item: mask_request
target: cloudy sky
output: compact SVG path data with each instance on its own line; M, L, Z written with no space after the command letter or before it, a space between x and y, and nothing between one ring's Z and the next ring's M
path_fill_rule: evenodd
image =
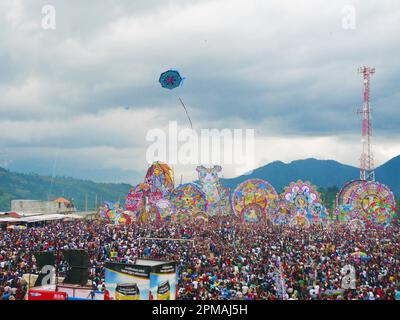
M364 65L375 66L377 71L372 80L372 97L374 136L373 147L377 166L400 153L400 58L400 3L396 0L329 1L321 0L287 1L241 0L105 0L101 1L55 0L0 0L0 164L10 170L93 179L97 181L122 181L134 184L142 180L147 166L146 151L151 143L145 138L149 131L156 128L168 131L169 121L177 121L180 128L188 128L186 116L179 102L178 96L186 103L195 129L255 129L255 167L277 160L287 162L311 157L336 160L357 166L361 147L360 139L361 119L356 113L362 104L362 80L356 69ZM179 70L186 79L184 85L172 91L162 89L157 81L160 73L170 68ZM47 17L42 11L44 5L53 5L56 15L56 29L44 29L42 20ZM173 169L187 181L195 176L194 166L176 163ZM349 16L348 6L355 9L355 28L348 28ZM234 165L227 165L224 174L225 178L235 176L238 172Z

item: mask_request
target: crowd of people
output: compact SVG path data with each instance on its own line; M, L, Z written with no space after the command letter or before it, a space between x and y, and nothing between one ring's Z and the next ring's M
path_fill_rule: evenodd
M27 282L23 278L24 274L39 272L34 252L64 249L85 249L90 255L90 278L97 290L104 290L104 262L109 261L132 263L139 257L174 260L179 265L178 299L250 299L281 299L304 300L317 299L338 300L387 300L400 299L400 226L381 228L367 228L361 232L352 230L345 226L333 226L327 229L320 226L310 226L306 228L283 226L274 226L267 223L242 223L234 217L213 217L206 221L190 221L183 223L134 223L127 225L112 225L99 221L55 222L22 230L0 230L0 300L24 299L27 291ZM352 286L344 286L343 278L346 274L343 269L347 264L355 268L355 281ZM189 239L194 241L168 241L154 240L138 241L138 237Z

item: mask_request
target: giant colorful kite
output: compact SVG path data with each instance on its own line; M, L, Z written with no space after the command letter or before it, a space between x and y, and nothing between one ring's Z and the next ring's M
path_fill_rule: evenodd
M174 187L174 174L172 169L168 166L169 165L159 161L155 161L149 168L146 174L145 179L145 183L149 184L151 192L156 192L161 191L164 195L168 195L173 191Z
M173 214L173 207L169 197L174 189L174 179L172 169L165 163L157 161L150 166L146 174L144 183L140 183L136 187L132 188L126 198L125 205L126 209L134 213L138 220L152 222L170 220Z
M111 223L116 225L121 224L130 223L131 221L131 217L127 214L124 211L122 207L119 203L105 202L104 203L102 207L101 207L99 211L99 215L100 219L106 221L107 223Z
M200 219L207 220L207 209L208 205L206 195L201 191L199 187L192 183L187 183L178 186L171 194L171 200L175 213L174 218L179 221L183 221L189 219Z
M169 220L173 213L172 206L168 198L165 198L165 196L161 190L157 189L153 186L147 183L142 183L133 188L132 188L126 198L125 205L126 209L134 213L137 219L143 222L148 221L156 221Z
M141 183L131 189L126 198L125 204L125 208L129 211L133 212L138 215L141 214L142 211L146 203L146 197L148 197L151 192L150 189L150 185L146 183Z
M208 204L208 208L207 212L208 216L225 215L230 213L229 188L226 188L221 185L218 174L222 171L222 167L217 165L209 168L202 166L198 166L196 169L198 173L199 179L198 184L201 190L205 193Z
M320 194L316 191L316 187L308 182L309 181L304 182L298 179L297 183L293 182L287 188L286 186L281 196L281 197L291 204L292 208L292 213L291 224L300 226L307 225L311 223L319 223L326 224L329 217L327 209L323 206Z
M259 179L250 179L239 184L233 192L231 202L234 213L244 222L259 222L267 218L274 202L278 196L274 188L266 181Z
M336 200L336 208L335 212L339 221L346 222L356 219L364 221L363 223L381 226L387 226L397 220L397 208L396 201L393 193L388 187L381 183L374 181L357 180L347 183L338 194Z

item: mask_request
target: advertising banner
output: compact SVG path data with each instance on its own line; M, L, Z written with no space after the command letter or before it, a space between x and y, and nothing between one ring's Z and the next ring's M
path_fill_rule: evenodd
M106 263L105 267L106 269L105 284L106 288L109 293L109 297L113 300L148 300L149 298L150 272L152 267L140 265L113 263Z
M176 300L176 281L177 277L176 270L176 264L173 262L169 262L154 266L153 265L150 275L150 299L157 300Z
M107 299L118 300L176 300L177 273L176 262L169 262L150 260L140 260L139 264L106 263L105 267L106 269L105 285L107 292Z

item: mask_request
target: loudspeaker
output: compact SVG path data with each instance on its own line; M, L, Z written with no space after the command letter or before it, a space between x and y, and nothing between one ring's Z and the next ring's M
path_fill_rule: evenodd
M63 255L65 261L69 264L69 269L65 278L63 282L65 284L70 284L87 285L88 280L89 257L87 252L83 250L62 250Z

